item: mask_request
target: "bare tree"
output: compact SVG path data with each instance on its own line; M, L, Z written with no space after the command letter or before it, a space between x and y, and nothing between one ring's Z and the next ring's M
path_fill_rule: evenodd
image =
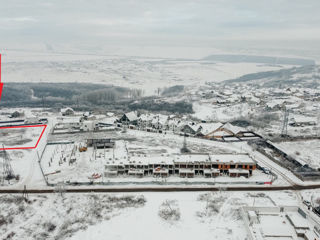
M160 206L159 211L159 215L162 219L171 221L175 221L179 220L181 216L179 207L176 200L165 200Z

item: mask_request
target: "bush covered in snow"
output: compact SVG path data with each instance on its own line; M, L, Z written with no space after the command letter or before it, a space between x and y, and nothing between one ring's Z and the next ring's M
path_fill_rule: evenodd
M170 221L175 221L179 220L181 216L180 211L178 204L176 200L166 200L160 205L158 214L162 219Z
M226 200L227 198L224 194L218 193L205 193L207 194L203 194L199 195L198 200L205 203L205 206L203 210L202 211L198 211L197 214L198 217L203 217L207 216L208 217L218 214L220 211L220 209L223 204Z

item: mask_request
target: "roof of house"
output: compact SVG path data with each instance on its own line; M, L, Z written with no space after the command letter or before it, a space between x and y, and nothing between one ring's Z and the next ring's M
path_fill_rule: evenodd
M125 114L125 115L128 119L129 121L133 121L138 120L138 118L135 112L133 111L131 112Z
M203 162L210 161L208 155L198 154L187 154L185 155L179 155L175 156L174 162L181 162L185 163L190 162Z
M199 124L195 124L189 123L187 124L183 127L188 127L194 131L195 132L197 132L199 130L200 126Z
M238 163L255 163L253 159L247 154L217 154L213 155L210 155L210 157L211 161L216 162L216 161L225 163L226 162L231 163L229 162Z
M125 159L120 161L118 165L129 164L145 165L152 164L158 164L171 165L175 163L192 163L196 162L219 163L245 163L243 164L251 163L255 163L253 159L251 159L249 155L245 154L219 154L215 155L197 154L182 154L184 155L164 156L134 156L130 157L130 160ZM107 163L108 166L112 163Z
M151 121L152 121L155 115L153 114L147 113L149 114L141 114L139 118L141 121L146 121L144 122Z
M137 156L133 156L131 157L130 158L130 162L140 163L141 162L143 164L173 164L173 159L175 158L168 156L141 156L143 157Z
M68 107L64 108L62 108L61 111L63 113L69 111L75 112L74 111L72 108Z
M117 118L115 117L109 117L99 120L99 123L103 124L107 124L112 125L117 121Z
M198 132L204 135L206 135L214 131L223 125L223 124L219 122L217 123L201 123L200 126L201 127Z
M226 129L230 131L234 134L238 134L240 132L246 131L246 129L236 126L233 125L229 123L227 123L222 126L220 127Z
M219 137L230 136L230 134L224 131L220 130L221 131L215 131L214 133L210 134L207 135L210 136Z

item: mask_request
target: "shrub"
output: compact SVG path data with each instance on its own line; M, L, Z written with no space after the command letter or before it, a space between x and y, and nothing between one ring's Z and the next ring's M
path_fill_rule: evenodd
M175 221L179 220L181 216L179 207L176 200L165 200L160 206L158 214L162 219L171 221Z

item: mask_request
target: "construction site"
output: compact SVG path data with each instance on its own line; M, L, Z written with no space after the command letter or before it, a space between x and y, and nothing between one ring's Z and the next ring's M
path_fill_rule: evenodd
M297 239L312 240L320 238L320 229L319 220L308 211L301 208L297 206L279 206L275 207L246 207L242 208L242 213L248 233L250 240L284 239Z
M214 180L217 178L228 182L228 178L232 181L237 182L237 177L242 182L270 182L272 179L272 175L265 174L261 170L257 170L257 162L248 154L239 154L185 153L157 154L143 151L143 144L139 148L139 153L136 152L138 142L128 142L123 140L101 139L89 139L83 142L48 142L39 162L45 179L49 185L63 181L69 184L87 184L91 183L98 184L129 182L151 182L158 181L162 179L172 183L177 182L186 181L183 179L192 179L196 182L202 181L211 184L218 180Z

